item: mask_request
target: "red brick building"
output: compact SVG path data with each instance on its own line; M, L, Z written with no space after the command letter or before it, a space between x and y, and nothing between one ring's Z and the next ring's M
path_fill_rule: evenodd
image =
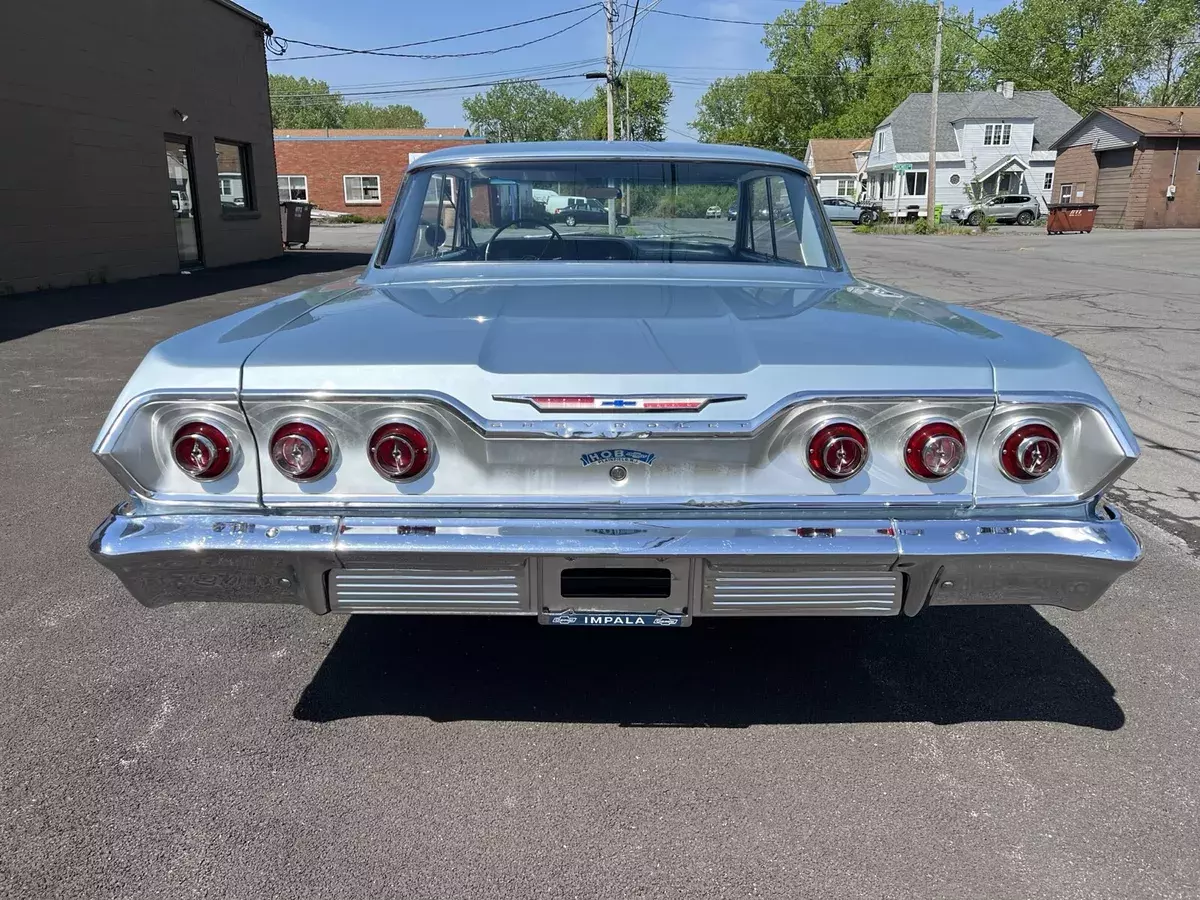
M486 142L483 137L472 137L465 128L422 128L413 129L276 129L275 134L275 157L280 199L308 200L321 210L370 216L386 215L391 207L410 162L423 153L451 146Z
M1200 107L1122 107L1098 109L1083 119L1053 145L1058 152L1055 166L1052 202L1098 204L1095 223L1099 226L1131 228L1200 227Z

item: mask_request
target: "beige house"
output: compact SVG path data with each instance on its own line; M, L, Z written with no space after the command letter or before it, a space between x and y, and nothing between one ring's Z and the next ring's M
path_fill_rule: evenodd
M5 15L5 64L0 70L0 121L5 124L0 153L0 294L169 273L201 266L220 266L279 255L281 242L264 42L271 29L260 18L230 0L110 0L92 4L14 3Z
M852 200L857 199L865 179L864 169L871 149L871 137L850 139L833 139L815 138L810 140L806 149L804 161L813 175L819 194L822 198L843 197Z

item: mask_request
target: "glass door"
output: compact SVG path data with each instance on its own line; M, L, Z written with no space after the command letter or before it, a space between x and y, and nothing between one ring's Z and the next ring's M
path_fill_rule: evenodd
M173 211L179 264L181 269L193 268L202 264L199 223L194 194L194 172L190 142L187 138L168 136L165 140L166 160L171 207Z

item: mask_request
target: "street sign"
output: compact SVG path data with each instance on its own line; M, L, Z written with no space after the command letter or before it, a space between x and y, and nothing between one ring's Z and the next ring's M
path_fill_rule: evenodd
M903 172L910 171L913 167L912 163L894 163L892 169L896 172Z

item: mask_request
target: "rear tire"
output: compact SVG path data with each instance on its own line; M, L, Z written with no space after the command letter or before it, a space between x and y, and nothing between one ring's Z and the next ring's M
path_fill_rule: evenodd
M969 214L966 221L969 226L977 226L981 224L983 217L980 211L976 210Z
M1028 226L1033 222L1034 218L1032 213L1028 210L1024 210L1017 216L1016 223L1022 226Z
M570 215L565 218L565 224L569 226L575 226L576 220L573 215Z

